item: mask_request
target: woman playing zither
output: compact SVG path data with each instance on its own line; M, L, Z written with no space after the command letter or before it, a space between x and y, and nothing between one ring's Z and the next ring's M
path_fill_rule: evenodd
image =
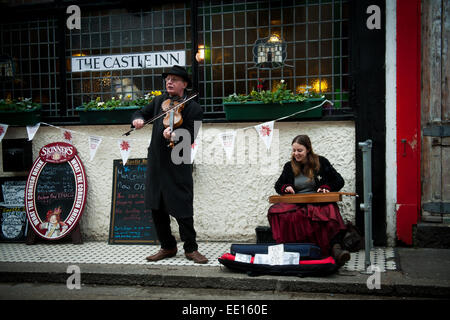
M272 230L274 240L278 243L314 243L320 246L324 255L332 255L336 260L337 264L342 265L351 258L348 251L342 250L341 243L346 226L340 214L338 205L334 203L276 203L269 208L268 217ZM284 165L283 170L275 185L276 192L281 195L286 194L311 193L319 192L324 193L339 191L344 185L344 180L325 157L315 154L312 148L311 141L307 135L299 135L293 139L291 160Z

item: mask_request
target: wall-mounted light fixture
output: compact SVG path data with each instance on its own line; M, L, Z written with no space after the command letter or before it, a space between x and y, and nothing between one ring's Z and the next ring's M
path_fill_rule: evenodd
M198 52L196 54L196 58L197 62L201 63L202 62L204 61L205 57L205 49L204 45L199 45L198 48Z

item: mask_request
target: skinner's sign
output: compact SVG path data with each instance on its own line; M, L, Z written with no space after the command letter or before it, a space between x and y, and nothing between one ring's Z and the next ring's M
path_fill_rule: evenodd
M97 71L114 70L139 69L148 68L160 68L171 67L175 65L185 66L185 51L167 51L161 52L133 53L118 55L85 56L77 57L72 57L71 64L72 72Z
M36 234L46 239L56 240L61 238L68 234L76 225L81 216L85 204L87 189L87 183L84 168L74 146L64 142L50 143L40 149L39 156L35 161L30 171L27 181L25 192L25 206L29 223Z

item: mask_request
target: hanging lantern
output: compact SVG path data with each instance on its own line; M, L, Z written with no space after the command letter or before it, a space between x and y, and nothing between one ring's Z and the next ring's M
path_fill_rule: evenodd
M277 34L273 34L268 38L262 39L258 39L255 43L253 47L254 60L256 67L263 69L269 69L283 67L287 56L286 49L286 44Z
M12 58L8 56L4 55L0 55L0 79L3 81L12 80L14 77L15 72L14 68L14 64Z

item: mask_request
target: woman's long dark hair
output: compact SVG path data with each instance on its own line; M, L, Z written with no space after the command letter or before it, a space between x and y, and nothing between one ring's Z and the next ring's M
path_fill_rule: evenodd
M312 147L310 139L307 135L297 135L293 140L291 144L292 145L295 143L302 145L309 151L307 155L305 163L300 163L296 161L294 156L292 153L291 159L291 163L294 175L295 177L301 173L307 177L312 181L314 174L318 172L320 168L320 164L318 155L314 153Z

